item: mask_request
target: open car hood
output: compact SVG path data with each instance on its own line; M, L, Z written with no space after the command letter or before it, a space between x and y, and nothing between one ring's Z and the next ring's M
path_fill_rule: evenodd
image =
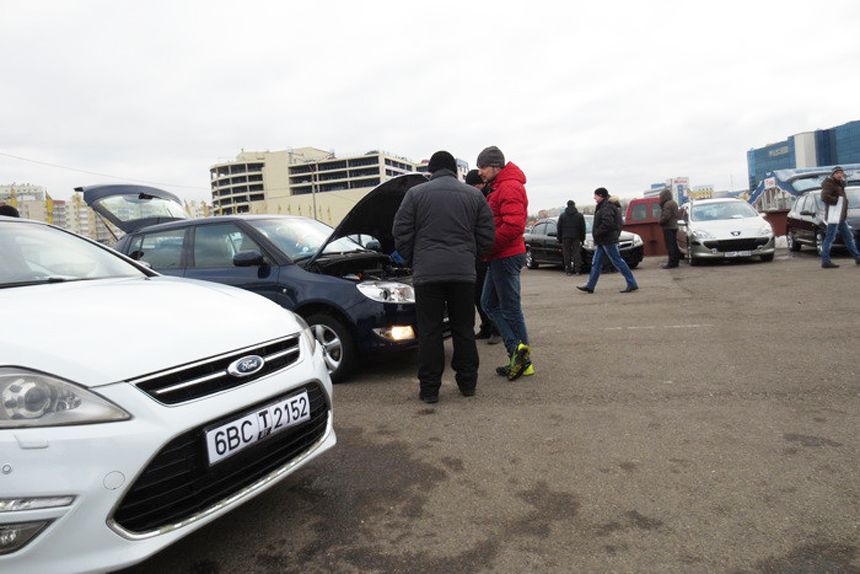
M429 181L425 174L413 173L395 177L378 185L360 200L348 213L308 263L310 265L320 256L329 244L343 237L360 234L372 236L378 240L383 253L390 254L396 249L392 229L395 215L407 191L414 186Z
M74 190L83 193L84 202L100 215L125 233L130 233L151 225L172 221L186 219L187 215L180 199L172 193L149 186L125 184L107 184L78 187Z

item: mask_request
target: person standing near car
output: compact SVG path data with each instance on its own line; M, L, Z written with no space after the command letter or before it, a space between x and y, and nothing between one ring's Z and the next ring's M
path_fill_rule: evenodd
M667 269L675 268L679 266L680 258L680 253L677 240L678 223L677 223L679 206L673 197L671 189L665 189L660 193L659 202L661 209L659 223L663 231L664 240L668 256L668 261L660 268Z
M581 247L585 239L585 217L577 211L574 200L568 200L566 210L558 217L557 228L557 240L562 246L564 268L567 275L580 275L582 271L582 256Z
M627 282L627 287L620 293L629 293L637 290L638 286L629 267L620 254L618 243L623 223L617 198L611 198L609 192L602 187L595 190L594 197L597 204L594 216L592 233L595 245L595 251L587 284L576 288L588 293L593 293L599 278L604 259L608 257L614 267L619 270Z
M479 361L474 332L474 297L476 276L475 259L492 249L495 235L492 213L485 199L478 190L458 180L456 159L447 151L438 151L432 155L428 165L431 179L408 190L395 216L393 228L396 249L413 269L419 351L418 356L419 399L427 403L437 403L445 359L443 336L446 307L453 341L452 365L460 392L465 396L473 396L476 389Z
M523 236L527 217L528 201L525 186L526 178L521 169L511 162L506 163L504 155L498 147L490 146L481 151L476 161L482 180L492 188L487 198L494 219L496 231L495 242L491 251L487 257L488 269L482 297L482 305L501 333L508 356L508 363L497 368L496 372L512 381L522 376L535 374L521 302L520 275L525 262L526 249Z
M476 335L476 340L487 340L487 344L493 345L501 342L501 337L491 318L486 313L481 303L481 297L486 276L487 268L487 264L480 255L476 259L475 305L481 319L481 324ZM489 190L489 186L481 179L478 169L473 169L468 172L465 177L465 182L480 191L486 200Z
M854 258L856 264L860 266L860 253L855 243L852 230L846 221L848 206L847 196L845 190L845 173L841 167L837 166L832 169L831 176L822 181L821 198L826 207L825 214L826 231L821 252L821 268L838 268L839 265L832 263L830 255L837 232L841 234L844 244Z

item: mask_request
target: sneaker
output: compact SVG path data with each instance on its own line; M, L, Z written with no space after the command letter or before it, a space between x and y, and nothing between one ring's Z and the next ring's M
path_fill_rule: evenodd
M822 262L821 267L824 268L837 268L840 266L829 261L824 261L826 262Z
M533 363L529 362L523 371L521 376L531 376L535 374L535 369ZM496 374L500 376L508 376L510 369L510 365L505 365L496 368Z
M515 380L521 376L526 368L530 363L530 347L523 343L519 343L514 353L512 354L507 375L509 381Z
M502 340L501 336L498 334L493 333L495 334L491 334L487 340L487 344L490 345L494 345L499 344Z

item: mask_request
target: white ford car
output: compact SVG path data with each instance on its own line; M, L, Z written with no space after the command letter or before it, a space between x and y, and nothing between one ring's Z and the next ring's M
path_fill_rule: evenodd
M259 493L335 444L331 406L331 384L320 348L300 318L258 294L218 284L163 277L101 245L45 224L0 216L0 572L102 572L135 564Z

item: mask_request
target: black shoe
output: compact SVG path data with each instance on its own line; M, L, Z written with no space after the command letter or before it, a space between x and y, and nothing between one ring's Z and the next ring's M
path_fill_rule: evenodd
M634 287L628 286L626 288L620 291L620 293L629 293L638 290L638 286L632 286Z
M497 367L495 371L497 375L507 377L509 373L510 369L509 363L505 365Z
M589 288L586 286L576 286L577 289L581 291L586 292L590 294L593 294L595 289Z
M675 264L667 263L668 264L661 265L661 269L671 269L676 268L679 266L676 262Z
M475 336L475 339L478 340L488 339L492 336L491 330L487 329L481 328Z
M432 404L437 403L439 399L438 395L427 395L419 394L419 399L425 403Z
M467 389L462 389L461 387L460 392L464 397L470 397L475 396L475 388Z
M835 264L830 261L826 261L821 264L822 269L823 268L839 268L839 265Z

